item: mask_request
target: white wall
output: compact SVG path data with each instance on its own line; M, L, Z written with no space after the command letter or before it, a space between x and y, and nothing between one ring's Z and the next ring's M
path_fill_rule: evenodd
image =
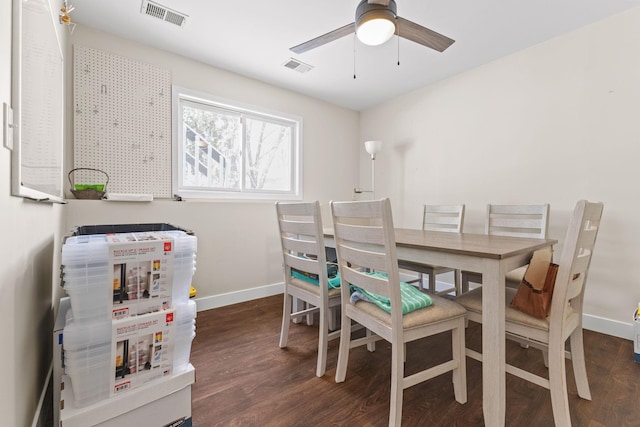
M2 377L2 397L0 401L0 412L3 426L29 426L36 415L38 401L44 388L51 363L52 348L53 310L52 304L61 294L57 277L59 260L62 217L63 207L59 205L39 204L10 196L11 152L0 146L0 222L2 229L2 242L0 246L0 306L0 342L2 346L0 353L0 366L4 367ZM11 1L1 1L0 9L0 101L11 105L11 70L12 16ZM65 32L59 31L62 38L66 37Z
M197 287L199 308L208 308L223 303L233 302L252 294L259 298L260 292L243 292L252 288L274 285L261 292L281 292L282 270L274 202L189 201L183 202L160 200L145 204L79 200L71 200L66 217L67 230L76 225L148 222L167 222L193 230L198 238L197 270L193 283ZM319 200L325 208L324 220L329 220L328 200L351 198L353 187L357 186L359 113L281 89L163 51L155 49L79 25L71 38L71 42L107 51L171 70L173 84L244 103L303 117L303 188L305 200ZM72 152L70 140L67 152Z
M640 7L384 103L361 114L361 139L382 139L388 144L376 160L377 194L391 198L397 225L420 227L422 203L466 203L465 232L482 232L486 203L551 203L550 236L562 242L571 211L579 198L605 203L603 221L591 267L585 302L586 324L590 328L629 337L631 314L640 299L640 292L635 273L640 256L640 215L634 214L640 207L638 194L640 146L639 108L640 88ZM361 152L361 177L365 180L370 172L369 162Z

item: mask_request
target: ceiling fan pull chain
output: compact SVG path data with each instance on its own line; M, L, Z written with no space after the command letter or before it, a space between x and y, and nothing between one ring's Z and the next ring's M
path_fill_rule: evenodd
M357 37L355 31L354 33L353 54L353 70L354 74L353 75L353 79L356 79L356 49Z
M397 64L399 67L400 63L400 40L399 31L399 27L396 28L398 28L397 45ZM397 25L399 25L398 22Z

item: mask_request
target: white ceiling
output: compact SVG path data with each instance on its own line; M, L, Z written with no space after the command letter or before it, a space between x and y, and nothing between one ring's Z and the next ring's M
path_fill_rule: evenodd
M190 16L182 28L140 13L142 0L68 0L76 9L71 13L72 21L149 45L173 52L243 75L356 110L362 110L396 96L445 78L639 5L639 0L397 0L398 15L453 38L456 42L444 52L440 53L404 39L399 42L400 66L397 65L398 43L396 37L382 46L370 47L354 41L354 36L348 36L300 55L293 54L289 48L354 21L354 15L358 0L158 0L160 4ZM282 66L292 57L316 67L303 75ZM354 79L354 44L356 78Z

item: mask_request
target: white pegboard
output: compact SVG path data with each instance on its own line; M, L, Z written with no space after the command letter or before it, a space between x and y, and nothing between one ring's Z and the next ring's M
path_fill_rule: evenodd
M75 44L74 49L74 168L93 168L105 171L110 176L107 192L120 193L137 193L152 194L155 198L171 197L171 76L169 71L125 57ZM82 183L82 175L74 175L75 183Z

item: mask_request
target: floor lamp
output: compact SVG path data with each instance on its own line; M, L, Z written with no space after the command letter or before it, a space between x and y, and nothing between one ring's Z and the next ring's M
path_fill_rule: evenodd
M369 140L364 143L366 152L370 154L372 163L371 170L371 181L372 185L371 190L365 190L358 188L354 188L354 193L358 194L368 192L372 192L372 199L375 199L375 162L376 154L380 152L383 146L382 141L378 140Z

